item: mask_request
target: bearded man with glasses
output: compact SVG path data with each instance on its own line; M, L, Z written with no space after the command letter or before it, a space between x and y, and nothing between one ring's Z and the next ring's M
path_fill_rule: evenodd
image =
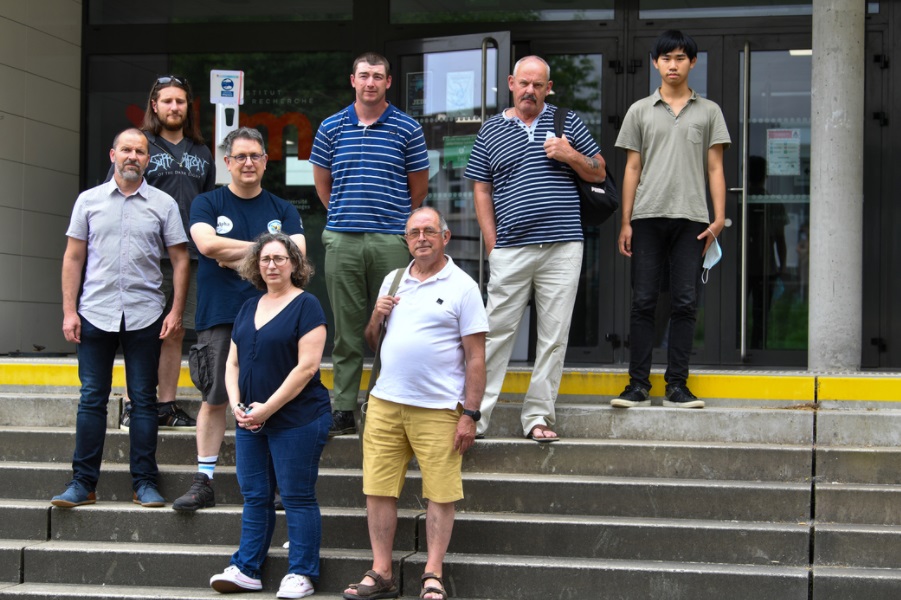
M196 197L191 207L190 233L200 253L198 271L197 344L191 348L190 361L192 379L201 391L203 400L197 419L198 470L189 491L172 503L175 510L189 512L216 505L211 483L225 431L228 400L225 384L225 369L234 321L244 301L261 293L251 283L241 278L236 270L254 240L262 233L285 233L306 253L303 225L299 213L293 205L263 189L261 183L268 162L263 137L257 129L242 127L230 133L224 141L225 162L231 176L231 184Z

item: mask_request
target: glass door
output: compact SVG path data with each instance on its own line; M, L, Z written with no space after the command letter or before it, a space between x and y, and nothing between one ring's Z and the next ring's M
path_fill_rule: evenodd
M393 67L393 102L422 125L430 158L429 191L425 204L438 208L445 216L452 233L449 252L456 264L481 283L487 275L487 263L476 218L471 186L463 176L474 141L483 120L506 107L508 94L506 79L510 66L510 37L508 31L483 34L424 39L391 43L385 48Z
M806 35L795 38L731 40L727 43L726 68L738 73L738 96L727 100L727 120L737 124L732 134L735 145L729 159L738 164L738 179L727 182L733 200L735 226L729 244L734 247L729 264L735 268L736 277L722 293L724 340L734 336L723 348L723 361L771 365L804 366L807 354L810 176L811 44Z

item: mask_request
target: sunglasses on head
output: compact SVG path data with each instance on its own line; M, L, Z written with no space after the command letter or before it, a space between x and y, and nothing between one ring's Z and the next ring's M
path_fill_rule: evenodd
M171 75L164 76L158 77L155 83L156 86L163 86L172 83L176 84L180 86L186 86L189 84L185 78L181 78Z

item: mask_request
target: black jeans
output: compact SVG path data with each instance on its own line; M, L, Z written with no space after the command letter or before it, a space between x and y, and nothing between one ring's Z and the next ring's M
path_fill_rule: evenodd
M671 300L670 325L668 343L668 362L665 378L668 385L685 385L689 372L689 361L693 343L697 308L698 288L703 258L704 241L696 238L706 229L707 224L681 219L650 218L633 220L631 269L632 301L630 323L630 364L629 371L631 384L651 389L650 376L655 329L655 311L661 288L661 280L668 269Z

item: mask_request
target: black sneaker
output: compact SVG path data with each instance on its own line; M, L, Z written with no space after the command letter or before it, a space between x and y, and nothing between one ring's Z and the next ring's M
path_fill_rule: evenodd
M329 438L347 434L353 434L357 432L353 411L341 411L337 410L332 412L332 424L329 431Z
M196 430L196 420L189 415L179 407L174 401L158 404L159 430L169 430L192 431Z
M637 385L629 384L619 396L611 400L611 407L626 408L649 406L652 404L649 398L649 391Z
M276 490L274 500L274 509L277 511L281 511L285 510L280 494L278 490Z
M666 396L663 401L663 405L668 407L685 408L704 408L705 403L692 394L690 390L684 384L666 385Z
M184 512L193 512L199 509L215 506L214 492L209 478L206 474L197 472L194 476L192 485L188 492L174 501L172 507L174 510Z
M122 408L122 412L120 416L120 429L122 430L129 431L130 422L131 416L131 401L123 401Z

